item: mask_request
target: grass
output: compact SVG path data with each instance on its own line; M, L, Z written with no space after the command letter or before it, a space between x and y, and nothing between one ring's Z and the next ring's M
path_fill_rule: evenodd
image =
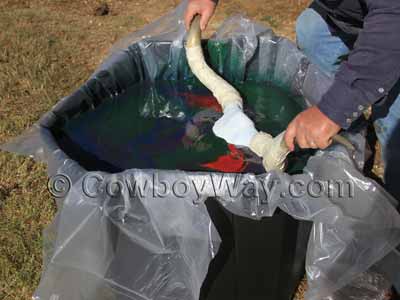
M19 8L5 11L1 10L0 17L0 92L0 141L4 142L30 126L62 96L66 94L83 81L90 71L88 67L73 61L73 57L79 49L80 40L85 36L77 27L73 28L70 23L44 8L38 9ZM46 174L44 165L36 164L30 159L4 153L0 154L0 299L30 299L33 291L40 277L42 244L41 232L53 217L55 210L53 202L46 189Z
M272 28L277 28L279 27L279 23L277 22L273 16L267 15L268 16L264 16L261 20L268 23Z
M113 43L126 34L150 22L176 5L179 1L170 0L166 1L153 0L129 1L118 0L108 1L111 11L109 15L101 17L94 16L95 9L103 1L89 0L1 0L0 5L0 144L9 140L31 126L45 112L62 97L71 93L85 81L105 56ZM47 179L45 166L34 162L30 159L6 153L0 151L0 300L29 300L39 281L42 264L42 230L54 219L55 205L46 188ZM294 38L294 24L296 16L309 1L303 0L278 0L264 1L227 0L222 2L213 21L208 28L211 33L228 15L239 12L246 12L248 16L265 24L272 23L279 34Z

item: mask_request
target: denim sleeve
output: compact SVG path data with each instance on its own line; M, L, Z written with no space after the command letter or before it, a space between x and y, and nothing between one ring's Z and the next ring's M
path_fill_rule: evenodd
M320 110L332 120L346 130L354 120L358 118L363 111L372 104L385 97L400 77L400 0L367 0L368 12L364 20L364 26L359 35L355 44L354 48L349 55L348 59L342 63L335 77L333 84L323 97L318 106Z

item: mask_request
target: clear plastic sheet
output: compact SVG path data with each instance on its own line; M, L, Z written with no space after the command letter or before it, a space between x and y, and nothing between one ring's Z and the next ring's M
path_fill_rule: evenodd
M128 192L123 192L118 196L110 197L105 190L101 196L93 197L85 196L95 191L99 178L104 177L105 182L125 182L134 178L139 182L145 179L149 174L139 171L110 175L98 173L89 173L77 180L64 200L56 222L53 226L54 238L40 285L35 294L36 299L111 299L198 299L200 287L207 272L208 264L218 250L219 238L204 205L195 205L188 199L171 199L129 198ZM162 173L159 180L163 180Z
M45 233L45 266L40 284L34 296L36 300L133 299L193 300L197 299L210 262L218 250L220 239L203 202L211 196L233 214L257 220L272 216L278 208L298 220L308 220L314 223L309 239L306 266L309 288L306 297L310 300L327 299L350 284L360 275L382 259L392 255L395 248L400 242L400 217L392 204L396 201L374 181L362 175L361 170L365 138L359 134L348 134L359 151L355 156L339 145L334 145L310 158L303 174L293 175L277 172L258 175L130 169L122 173L112 174L85 171L76 161L69 158L57 144L52 129L81 110L95 109L98 101L119 93L134 82L145 80L193 78L185 63L183 46L184 32L182 16L187 2L183 2L176 10L123 40L87 83L72 95L63 99L32 128L6 145L0 146L4 150L31 156L48 164L50 176L61 174L68 176L70 185L69 193L58 202L59 206L57 217ZM229 41L229 48L212 65L229 80L251 79L261 81L273 80L299 95L305 95L309 103L316 103L331 82L288 40L275 36L272 31L241 17L236 17L225 22L212 39L223 44ZM308 193L288 193L296 182L304 186L331 180L343 181L354 188L352 196L338 196L337 191L321 193L316 197ZM132 183L142 187L145 182L153 183L140 195L132 193ZM178 188L175 192L159 197L153 195L162 193L166 186Z
M381 274L377 272L373 271L366 271L357 277L347 286L341 290L335 293L335 295L326 300L346 300L350 299L355 300L388 300L392 299L391 282Z

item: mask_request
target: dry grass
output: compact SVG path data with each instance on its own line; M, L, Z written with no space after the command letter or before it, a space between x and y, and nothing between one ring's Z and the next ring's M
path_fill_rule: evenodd
M214 29L228 16L234 14L245 14L250 18L273 28L276 33L280 35L285 36L295 41L295 30L294 32L296 18L300 13L311 1L305 0L275 0L271 1L259 0L248 1L244 0L228 1L224 1L222 0L213 22L210 27Z
M306 279L303 279L300 283L298 287L297 291L293 299L294 300L303 300L304 298L304 296L307 290L307 283Z
M115 1L106 1L112 10L108 16L94 16L94 11L101 1L91 0L1 0L0 5L0 144L17 135L30 126L61 97L66 96L84 82L102 60L113 43L126 34L152 21L178 4L179 0ZM40 277L41 268L42 230L51 220L55 211L54 203L47 191L45 167L31 160L0 152L0 300L19 300L30 299ZM222 2L208 31L215 29L228 15L245 12L250 17L273 27L279 34L294 38L294 25L296 17L309 1L301 0L256 0L252 1L238 0L226 1Z

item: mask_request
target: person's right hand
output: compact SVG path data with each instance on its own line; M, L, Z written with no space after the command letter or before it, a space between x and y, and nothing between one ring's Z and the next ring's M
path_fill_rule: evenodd
M201 16L200 23L200 27L202 31L204 31L208 23L214 12L216 7L216 3L214 1L210 0L189 0L189 1L185 14L185 25L187 30L189 30L190 25L194 17L198 14Z

